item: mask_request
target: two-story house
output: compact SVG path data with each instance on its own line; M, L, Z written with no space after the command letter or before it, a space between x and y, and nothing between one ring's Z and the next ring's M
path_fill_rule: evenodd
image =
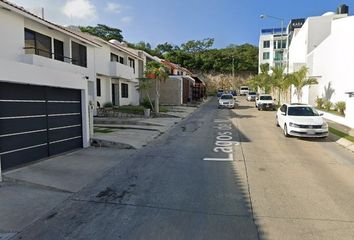
M24 9L6 1L0 0L0 30L2 34L0 49L0 156L2 169L6 169L77 148L89 146L89 101L94 99L94 89L96 77L94 70L94 49L101 46L96 42L92 41L58 25L52 23L32 14Z
M94 39L100 43L101 47L96 49L95 54L96 85L96 101L97 107L103 107L105 103L111 103L115 106L130 105L139 105L139 93L137 89L139 82L138 78L142 76L141 70L143 62L136 52L125 45L116 40L105 41L105 40L98 38Z

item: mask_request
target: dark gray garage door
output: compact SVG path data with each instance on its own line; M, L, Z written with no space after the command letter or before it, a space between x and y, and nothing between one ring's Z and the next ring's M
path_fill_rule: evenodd
M2 169L6 169L74 149L82 147L82 128L81 105L81 90L76 90L59 88L43 87L30 85L14 84L0 82L0 153L2 165Z

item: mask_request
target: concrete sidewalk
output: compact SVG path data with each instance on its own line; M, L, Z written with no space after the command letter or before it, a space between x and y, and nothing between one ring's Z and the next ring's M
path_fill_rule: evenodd
M135 150L123 150L117 151L116 149L91 147L45 160L20 168L3 173L4 181L0 183L0 240L6 239L15 233L19 232L41 217L49 213L53 208L76 192L99 178L122 161L126 160Z
M126 119L112 118L95 118L95 127L102 128L111 131L106 133L99 132L95 133L92 139L96 147L97 146L102 146L129 149L129 148L138 149L142 148L172 127L195 111L197 107L174 106L169 108L169 111L164 116L166 117L150 118L143 119L139 118Z

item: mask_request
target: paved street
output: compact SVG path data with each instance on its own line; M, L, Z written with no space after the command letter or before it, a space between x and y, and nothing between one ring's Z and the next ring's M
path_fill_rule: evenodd
M206 104L154 142L122 160L101 179L83 189L58 206L50 213L13 238L16 239L264 239L354 239L354 154L329 140L308 140L284 137L280 129L275 126L275 112L256 111L253 102L249 103L239 97L239 106L236 110L217 109L215 99Z

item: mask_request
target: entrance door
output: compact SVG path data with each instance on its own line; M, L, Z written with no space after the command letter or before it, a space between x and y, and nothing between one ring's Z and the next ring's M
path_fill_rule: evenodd
M118 106L119 106L119 84L112 84L112 101L113 105Z

